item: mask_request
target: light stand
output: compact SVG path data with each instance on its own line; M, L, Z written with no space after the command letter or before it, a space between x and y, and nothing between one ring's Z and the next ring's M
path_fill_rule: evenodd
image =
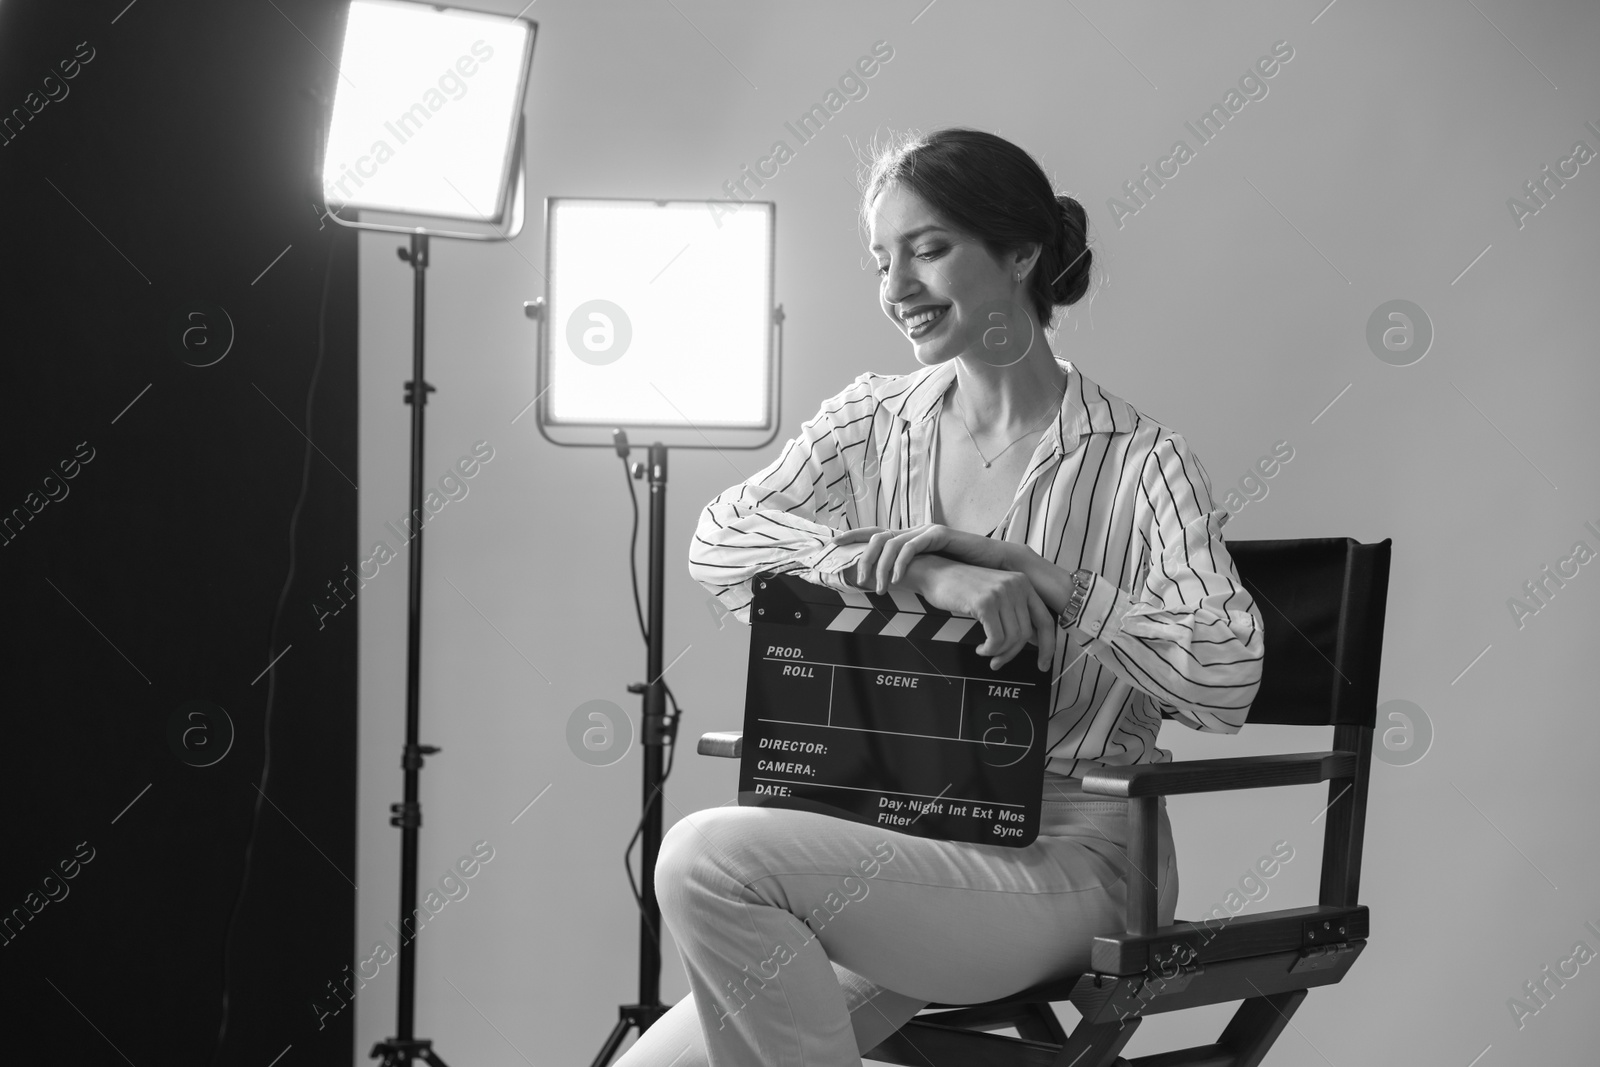
M537 25L530 20L407 0L350 0L333 106L325 110L316 180L324 218L346 227L407 234L410 242L397 252L413 269L413 362L402 400L411 406L407 650L403 801L391 804L390 824L401 829L396 1026L392 1036L375 1043L369 1055L388 1067L408 1067L415 1061L446 1067L428 1040L415 1035L419 838L422 817L419 780L424 758L441 750L419 742L423 567L425 424L426 396L435 390L424 375L425 282L431 235L475 241L511 241L522 229L526 196L525 133L522 112ZM355 220L340 217L345 208L357 212Z
M636 1027L641 1035L668 1009L659 998L661 960L660 911L654 885L654 873L662 836L662 812L659 800L664 784L664 749L675 742L676 721L668 719L665 708L665 684L662 677L664 596L663 586L667 469L667 447L658 441L648 446L648 463L630 465L629 472L635 479L648 475L649 507L647 634L647 682L629 684L629 692L642 695L642 743L641 904L639 958L639 1001L619 1007L619 1019L593 1062L593 1067L607 1067L631 1029ZM626 461L629 454L627 435L620 429L613 432L618 455Z
M404 774L404 801L392 804L390 824L402 829L400 903L401 931L399 953L396 1035L375 1044L369 1055L382 1058L382 1067L405 1067L420 1057L433 1067L447 1067L432 1049L430 1040L414 1037L415 993L415 931L407 928L415 922L417 899L418 840L422 817L419 796L419 779L424 757L441 751L437 746L419 744L422 568L423 501L424 419L427 393L436 389L424 379L425 272L428 265L429 235L413 233L408 248L396 249L401 259L410 263L414 272L413 355L412 379L406 382L404 402L411 406L410 515L415 527L410 545L407 644L406 735L402 758Z
M400 940L395 1035L375 1043L368 1056L381 1059L382 1067L406 1067L419 1058L434 1067L448 1067L431 1048L431 1041L414 1036L416 959L415 934L419 853L419 830L422 823L419 779L424 757L441 751L438 746L419 744L422 595L422 532L427 513L424 507L424 429L427 394L437 390L424 377L425 273L429 264L429 233L412 228L409 247L399 247L396 254L413 267L413 363L411 379L406 382L403 402L411 406L411 432L409 514L413 527L408 577L406 732L401 764L404 774L403 801L390 805L390 824L402 830L400 869ZM522 198L522 123L519 118L516 141L518 161L516 199ZM438 235L479 240L491 239L475 234L441 229ZM500 231L500 239L510 239L520 227L520 220L510 234ZM364 228L395 231L394 225L372 225Z
M664 749L675 742L676 723L669 721L665 711L664 654L664 563L667 473L667 446L657 441L649 446L647 464L630 463L629 474L635 479L648 476L649 496L647 564L647 682L628 684L628 691L642 696L642 781L640 839L640 909L637 1002L619 1006L619 1018L593 1061L593 1067L607 1067L631 1030L636 1028L641 1035L671 1007L660 1000L661 945L660 940L660 910L654 885L654 874L662 836L662 810L658 801L664 785ZM524 314L539 323L541 351L547 307L541 298L524 302ZM612 435L617 455L626 462L631 452L626 432L617 428ZM775 321L781 322L782 308L775 311Z

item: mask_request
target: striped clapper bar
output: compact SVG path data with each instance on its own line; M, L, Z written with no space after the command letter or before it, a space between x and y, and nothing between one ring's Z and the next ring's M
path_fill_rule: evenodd
M1039 824L1050 684L1049 671L1038 671L1036 650L1030 645L996 672L975 650L985 637L978 620L936 609L913 593L843 593L784 574L766 572L754 579L752 628L739 782L739 804L807 810L929 838L1020 847L1036 839Z

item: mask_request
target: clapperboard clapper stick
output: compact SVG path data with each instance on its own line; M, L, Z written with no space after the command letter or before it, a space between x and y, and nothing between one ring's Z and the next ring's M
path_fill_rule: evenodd
M929 838L1022 847L1038 836L1051 677L1023 650L997 671L974 649L985 640L981 622L937 609L913 593L840 592L784 574L766 572L755 577L738 803L806 810Z

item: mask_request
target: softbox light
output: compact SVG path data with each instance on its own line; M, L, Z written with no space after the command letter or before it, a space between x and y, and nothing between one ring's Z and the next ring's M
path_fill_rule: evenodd
M775 208L770 202L749 202L732 207L723 201L551 197L546 206L548 297L538 359L538 422L554 444L610 446L612 428L623 428L633 440L656 441L674 448L754 448L769 442L778 424L779 388L775 341L774 262Z
M357 216L367 227L412 232L421 228L442 236L506 238L521 228L523 211L521 111L531 60L535 25L527 20L401 0L353 0L349 6L334 103L323 154L321 178L324 201L342 222Z

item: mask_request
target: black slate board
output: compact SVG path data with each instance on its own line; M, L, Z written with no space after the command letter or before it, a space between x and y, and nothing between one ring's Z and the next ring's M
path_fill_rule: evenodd
M755 578L738 803L806 810L928 838L1019 847L1032 843L1038 833L1051 679L1029 646L996 672L975 649L985 637L977 620L936 609L914 594L841 593L785 574L766 573Z

